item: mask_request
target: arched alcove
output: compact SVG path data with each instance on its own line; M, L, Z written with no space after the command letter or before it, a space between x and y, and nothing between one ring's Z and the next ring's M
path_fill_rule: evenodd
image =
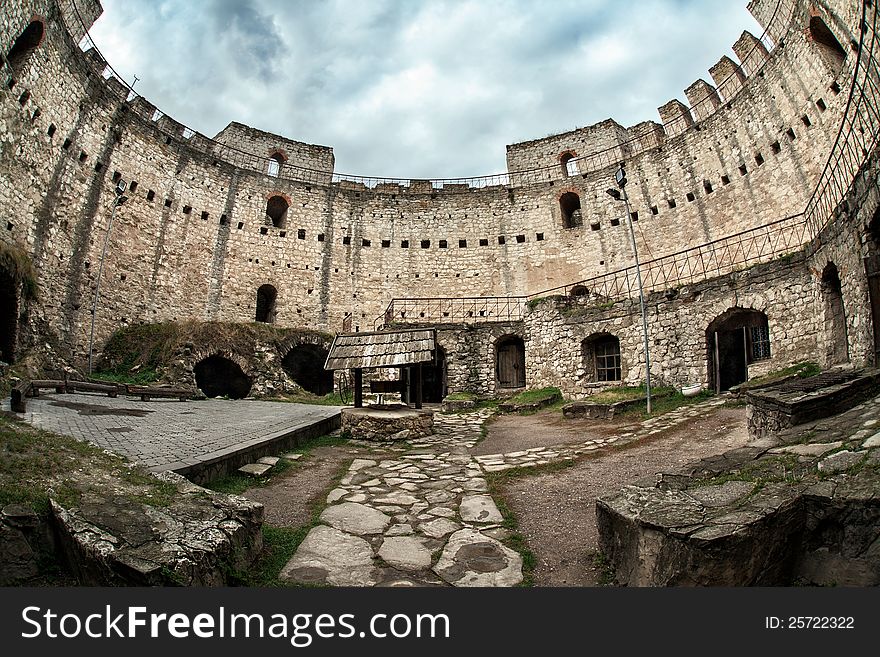
M282 165L286 162L286 158L280 153L274 153L269 157L267 165L267 175L274 177L278 177Z
M18 73L26 66L29 60L43 39L44 33L44 27L41 21L35 20L30 23L15 41L6 56L6 58L11 68Z
M331 393L334 387L333 372L323 369L329 352L319 345L309 344L301 344L290 349L282 360L282 367L293 380L305 390L316 395L321 396Z
M267 217L271 220L274 227L279 228L285 228L286 224L287 213L289 206L288 201L283 197L279 195L273 195L267 202L266 213Z
M574 228L582 225L581 204L580 198L575 192L567 192L559 198L560 209L564 228Z
M768 319L765 313L756 310L734 307L721 314L710 323L706 331L709 381L715 392L721 392L748 380L748 366L752 363L769 359L771 355Z
M833 68L839 68L843 63L846 57L846 52L832 31L820 16L812 16L809 22L808 31L812 40L820 50L825 61Z
M238 364L231 360L219 355L212 355L198 362L194 367L194 371L197 387L208 397L226 396L232 399L240 399L246 397L249 393L253 382L251 377L247 376Z
M519 336L504 336L496 344L496 380L499 388L520 388L525 386L525 354L524 341Z
M823 304L825 343L825 365L833 365L848 362L848 347L845 310L842 292L842 286L838 270L834 262L829 262L824 269L821 277L820 290Z
M562 154L559 159L563 176L569 177L577 175L578 171L576 156L573 152L569 151Z
M263 284L257 291L257 297L255 319L256 322L267 323L274 323L277 312L276 310L277 296L277 289L273 286L269 284Z
M4 269L0 267L0 361L8 363L14 362L18 322L18 299L16 293L16 284L12 276Z

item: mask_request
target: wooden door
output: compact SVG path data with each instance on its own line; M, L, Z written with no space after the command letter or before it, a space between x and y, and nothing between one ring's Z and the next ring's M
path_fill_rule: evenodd
M497 351L497 376L499 388L519 388L525 386L525 371L524 346L521 341L511 340L499 344Z

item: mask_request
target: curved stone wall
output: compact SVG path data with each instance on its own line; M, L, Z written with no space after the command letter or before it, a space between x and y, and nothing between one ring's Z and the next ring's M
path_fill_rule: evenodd
M631 258L620 205L607 195L619 153L629 172L629 192L638 221L637 237L643 258L670 253L799 212L811 194L839 126L852 57L835 63L806 30L812 14L821 15L848 54L858 3L834 2L834 13L804 1L752 2L752 11L764 22L773 47L764 60L758 40L745 34L735 48L743 57L743 68L724 58L714 69L722 95L705 83L689 87L688 98L697 101L692 115L673 102L660 109L666 126L645 124L626 130L611 120L576 132L508 147L509 174L484 187L424 181L361 182L334 177L332 149L304 144L232 123L215 141L184 128L106 74L106 64L94 50L83 53L75 43L100 10L99 4L25 0L3 6L0 50L5 54L34 17L45 22L44 39L18 70L2 69L15 83L0 92L0 138L3 144L0 235L29 251L40 274L41 299L30 308L32 330L57 335L62 349L78 363L86 359L93 298L105 239L108 245L96 307L96 346L117 328L131 322L188 319L254 321L258 287L268 283L278 289L275 320L280 324L338 331L350 312L354 328L369 329L393 297L522 296L627 266ZM580 197L582 226L565 229L558 198L570 190ZM290 203L281 227L266 221L266 203L275 194ZM128 181L127 201L113 212L115 182ZM576 156L577 175L567 175L558 158L566 153ZM277 176L268 167L272 154L283 161ZM516 174L531 167L546 167L533 175Z

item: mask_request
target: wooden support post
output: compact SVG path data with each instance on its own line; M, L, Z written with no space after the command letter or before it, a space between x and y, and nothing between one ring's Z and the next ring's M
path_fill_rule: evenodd
M359 408L363 407L363 370L357 367L354 371L354 407Z
M414 400L414 405L416 409L421 409L423 405L422 364L420 363L415 366L414 379L413 383L414 390L413 394Z

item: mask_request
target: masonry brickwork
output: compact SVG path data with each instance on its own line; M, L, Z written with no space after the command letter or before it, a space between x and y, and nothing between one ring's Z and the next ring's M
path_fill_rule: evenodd
M857 1L755 0L748 6L767 32L762 40L746 32L711 71L712 84L700 79L686 90L691 109L677 101L660 107L661 123L647 121L626 129L612 119L567 133L507 146L508 173L460 182L352 178L335 174L332 148L306 144L233 122L212 140L182 125L121 84L95 49L81 51L78 41L102 10L98 1L13 0L0 13L0 51L6 56L28 25L37 20L44 30L40 42L25 58L3 64L5 84L0 94L0 238L27 251L39 272L41 299L29 304L18 350L49 340L68 361L81 365L87 360L91 309L105 238L109 240L96 312L96 350L120 327L133 323L178 320L254 321L258 288L268 283L278 289L274 320L280 325L334 332L351 316L353 330L370 330L392 298L529 295L630 265L632 256L621 205L605 193L620 161L626 165L638 248L644 259L672 253L801 212L814 189L834 143L845 107L861 6ZM861 269L862 237L851 232L837 236L820 258L706 283L702 299L651 303L659 377L672 383L707 381L705 331L711 320L732 305L760 309L768 315L775 365L820 353L821 305L816 275L822 258L833 259L840 270L851 360L871 359L873 344L865 278L847 275ZM449 388L496 392L493 345L503 334L521 334L527 343L527 385L559 385L574 397L584 394L581 340L603 330L620 336L625 381L634 383L643 375L634 307L623 303L602 311L549 304L536 306L520 325L449 329L439 337L447 351ZM578 194L583 222L567 228L558 199L569 191ZM819 17L842 46L838 51L818 42L808 26ZM281 226L266 220L267 201L277 195L289 203ZM108 232L118 179L130 184Z

